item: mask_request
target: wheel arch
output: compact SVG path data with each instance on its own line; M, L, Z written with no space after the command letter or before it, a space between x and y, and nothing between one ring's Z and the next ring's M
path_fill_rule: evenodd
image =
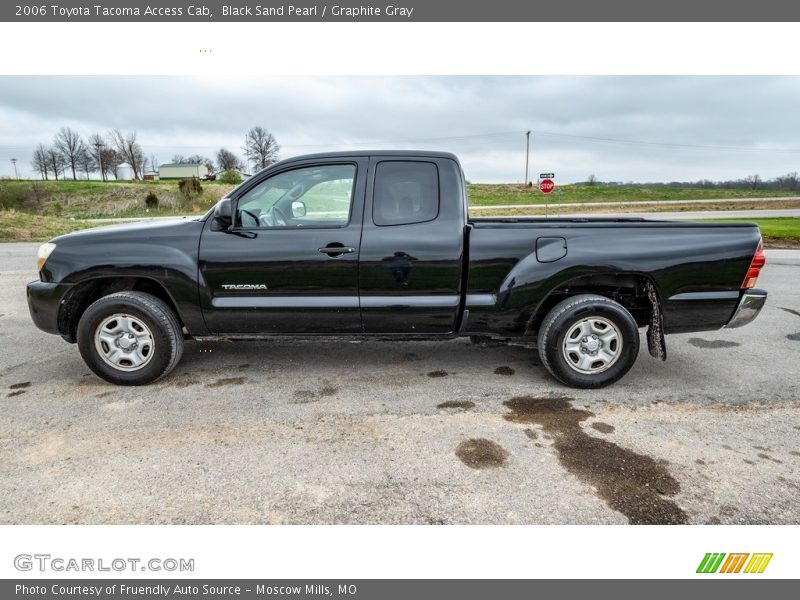
M58 320L58 329L64 339L71 343L75 343L77 336L77 327L81 317L87 308L95 301L110 294L123 291L136 291L150 294L165 302L175 314L180 324L184 327L184 322L173 297L162 283L152 278L141 276L111 276L92 278L75 284L62 301L60 306Z
M541 323L552 308L565 299L575 295L594 294L611 299L621 304L632 314L640 327L648 325L651 321L654 311L660 313L662 301L657 283L650 275L639 272L605 272L592 274L580 275L560 283L549 291L532 311L525 328L525 335L535 335ZM654 292L658 306L654 306L650 289Z

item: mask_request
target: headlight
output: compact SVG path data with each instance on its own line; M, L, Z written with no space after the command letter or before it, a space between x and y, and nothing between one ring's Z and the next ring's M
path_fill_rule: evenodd
M41 245L38 250L37 265L39 270L41 270L50 254L55 250L56 244L48 242Z

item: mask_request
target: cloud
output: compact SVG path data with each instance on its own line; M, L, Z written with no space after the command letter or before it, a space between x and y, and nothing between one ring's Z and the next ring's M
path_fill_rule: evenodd
M239 153L247 128L259 124L273 132L283 147L282 156L341 149L394 148L444 149L459 154L470 181L518 182L524 177L525 130L533 130L531 172L554 171L560 181L580 181L593 172L600 180L639 181L737 178L756 172L767 178L800 169L800 77L279 77L254 76L250 77L4 77L0 78L0 177L13 174L10 158L17 157L24 172L29 173L30 154L38 143L49 143L60 126L68 125L86 135L111 129L136 130L147 155L166 161L175 153L212 155L222 146Z

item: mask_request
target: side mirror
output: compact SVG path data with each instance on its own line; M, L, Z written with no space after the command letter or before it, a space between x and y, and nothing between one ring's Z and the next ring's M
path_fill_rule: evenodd
M220 231L228 229L232 225L233 219L233 207L230 198L222 198L217 204L214 209L213 218L212 229L216 231Z
M306 206L304 202L300 201L293 201L291 205L292 214L294 218L301 218L306 216L307 212Z

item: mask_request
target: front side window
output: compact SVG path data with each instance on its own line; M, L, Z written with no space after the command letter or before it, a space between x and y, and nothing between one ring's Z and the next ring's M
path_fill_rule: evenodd
M430 162L400 161L384 161L379 163L376 170L373 199L373 222L379 226L401 225L431 221L437 217L439 209L439 183L438 170L435 164Z
M349 224L356 168L352 164L304 167L280 173L267 179L245 193L239 200L237 207L236 224L244 228L301 227L341 227Z

